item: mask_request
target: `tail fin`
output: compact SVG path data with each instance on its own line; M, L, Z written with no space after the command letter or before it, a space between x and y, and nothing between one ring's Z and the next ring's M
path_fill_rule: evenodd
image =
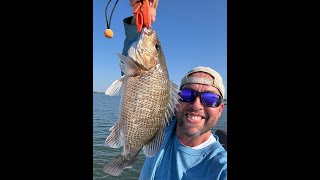
M118 155L117 157L104 167L103 171L113 176L118 176L122 173L124 168L128 168L135 163L138 157L139 151L132 157L133 158L127 159L122 155Z

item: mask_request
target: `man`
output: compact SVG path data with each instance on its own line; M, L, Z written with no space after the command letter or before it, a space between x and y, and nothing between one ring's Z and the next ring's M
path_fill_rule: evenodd
M165 138L159 152L156 156L152 157L146 159L140 174L139 179L191 179L189 180L199 179L203 180L210 179L227 179L227 153L218 140L218 136L212 134L211 130L215 125L220 117L224 107L222 100L225 91L221 76L217 72L210 68L201 66L195 68L188 72L181 82L180 88L181 92L180 94L181 98L176 115L166 130Z
M176 115L172 120L166 130L165 138L158 153L155 156L146 158L140 174L139 179L144 180L157 179L164 180L191 179L189 180L199 179L203 180L210 179L227 179L227 152L219 142L219 137L211 133L211 129L214 127L222 113L224 106L223 99L225 91L222 78L218 72L208 67L199 66L189 71L182 80L180 86L180 94L181 98L180 103L177 107ZM135 17L129 17L124 19L124 24L126 37L122 54L126 55L129 48L139 35L135 23ZM149 0L151 9L150 15L152 22L155 22L157 3L153 4L153 0ZM138 0L130 0L130 5L133 6Z

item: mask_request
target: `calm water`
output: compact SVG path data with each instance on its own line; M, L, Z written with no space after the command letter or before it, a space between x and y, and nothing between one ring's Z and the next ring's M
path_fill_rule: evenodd
M144 161L145 157L142 152L140 153L137 161L131 169L125 169L123 173L118 177L114 177L104 173L103 169L106 164L122 152L122 148L116 149L107 147L104 143L106 138L110 133L109 130L114 124L117 120L118 115L118 111L120 100L120 96L113 97L100 93L93 93L93 180L107 179L108 180L137 180ZM217 129L227 130L227 106L225 106L223 113L214 129L212 130L213 132Z

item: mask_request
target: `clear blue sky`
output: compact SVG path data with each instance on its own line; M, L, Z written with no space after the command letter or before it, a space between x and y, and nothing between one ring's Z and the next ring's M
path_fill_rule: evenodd
M163 50L165 56L170 78L173 82L179 85L182 78L188 71L197 66L208 66L219 72L224 80L224 84L226 88L226 93L225 98L227 98L227 0L184 1L178 0L159 0L157 11L156 21L152 24L152 28L156 30L159 36ZM123 19L134 14L129 4L129 0L119 0L112 16L111 27L114 33L113 38L109 39L104 36L104 30L107 28L105 14L105 9L106 5L109 0L93 0L93 91L98 92L104 92L111 85L114 80L120 78L119 60L115 52L122 53L123 43L125 38L124 34ZM107 10L109 19L113 6L116 0L112 0Z

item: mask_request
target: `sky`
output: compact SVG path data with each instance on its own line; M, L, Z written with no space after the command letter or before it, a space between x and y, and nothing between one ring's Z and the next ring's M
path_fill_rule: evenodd
M151 26L158 34L166 61L170 80L179 86L182 78L188 71L197 66L208 66L219 72L223 79L226 91L225 94L225 100L227 97L227 0L212 0L198 1L201 3L185 3L181 0L159 0L157 11L156 21ZM125 37L123 23L123 19L133 15L132 8L129 4L129 0L119 0L113 12L110 27L114 33L113 37L109 39L105 37L104 32L107 27L105 12L106 6L109 0L93 0L93 92L103 92L116 80L120 78L121 74L117 53L121 54ZM116 0L112 0L107 9L107 15L109 19ZM197 1L187 1L190 2L199 2Z

